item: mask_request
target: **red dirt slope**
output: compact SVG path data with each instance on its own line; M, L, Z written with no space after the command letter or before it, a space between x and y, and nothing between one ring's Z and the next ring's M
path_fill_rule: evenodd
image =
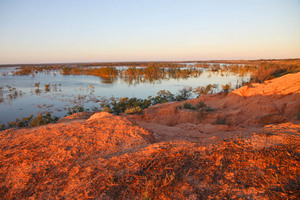
M173 138L182 139L204 138L216 136L220 138L231 136L241 136L245 134L250 133L259 129L265 125L276 123L281 123L289 121L297 122L296 116L300 111L300 73L289 74L279 78L268 81L262 84L254 84L240 88L228 94L217 94L206 96L202 96L196 99L183 102L167 103L153 106L146 110L142 116L137 115L132 117L137 120L140 125L149 129L153 130L158 140L175 139ZM183 109L184 103L189 103L196 106L200 102L204 102L207 106L200 109L193 110Z
M282 77L263 84L254 84L226 94L219 94L201 97L187 102L195 105L201 101L207 105L195 110L183 109L183 102L168 103L150 107L143 115L127 116L117 116L106 113L85 113L75 114L61 120L57 123L34 128L12 129L0 132L0 199L7 199L300 199L300 126L296 116L299 111L299 87L300 73Z
M48 125L35 128L11 129L0 132L0 196L7 198L32 196L39 199L46 199L57 196L69 194L76 191L81 183L82 179L85 179L92 175L91 168L98 166L103 160L112 156L120 154L133 148L152 143L154 140L153 133L140 127L123 117L116 116L106 113L96 113L86 120L75 121L67 123L61 123ZM46 192L51 190L51 194Z

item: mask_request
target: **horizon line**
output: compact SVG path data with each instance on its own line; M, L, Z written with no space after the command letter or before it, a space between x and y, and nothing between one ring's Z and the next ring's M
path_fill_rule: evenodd
M53 62L45 63L47 62L41 63L24 63L4 64L0 64L0 66L5 66L24 65L53 65L72 64L82 64L105 63L143 63L141 62L149 63L154 62L152 63L169 62L206 62L213 61L211 62L218 61L260 61L267 60L265 61L276 60L299 60L300 58L300 57L296 58L269 58L249 59L214 59L194 60L159 60L153 61L155 60L139 61L97 61L77 62Z

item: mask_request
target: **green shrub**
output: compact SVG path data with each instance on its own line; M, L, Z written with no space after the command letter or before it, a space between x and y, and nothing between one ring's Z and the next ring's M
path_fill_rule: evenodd
M202 102L198 102L195 107L197 108L195 109L198 109L206 107L206 104L205 103L201 101Z
M156 104L168 102L175 101L175 99L174 94L173 94L169 91L164 90L160 90L157 94L157 96L152 98L151 99L152 105L155 105Z
M298 113L297 114L297 120L300 120L300 112Z
M100 110L103 111L113 113L115 114L124 113L126 109L132 109L130 108L140 107L141 110L146 108L157 103L156 101L160 102L161 101L156 98L149 97L146 99L130 98L126 97L122 98L111 97L110 99L103 99L100 104Z
M183 106L184 109L188 109L195 110L196 109L194 105L188 103L184 103Z
M32 126L36 126L48 124L57 122L59 118L55 116L52 117L50 113L49 112L44 115L41 114L34 118L33 119L33 115L31 115L28 117L23 117L21 120L17 118L13 121L7 122L7 126L4 125L6 124L1 124L0 129L0 130L4 130L8 128L15 128Z

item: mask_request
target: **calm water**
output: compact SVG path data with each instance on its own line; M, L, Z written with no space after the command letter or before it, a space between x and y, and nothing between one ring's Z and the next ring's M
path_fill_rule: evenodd
M155 81L151 83L147 82L141 83L134 81L130 83L123 78L117 78L112 82L109 80L93 76L79 75L70 75L66 76L62 75L57 71L48 73L37 73L34 77L30 75L14 76L10 73L14 68L0 68L0 124L9 121L15 120L15 118L27 117L31 114L36 115L40 113L51 112L53 115L61 117L65 116L68 108L79 105L86 108L99 107L99 100L103 97L129 97L146 98L149 96L155 96L159 90L168 90L175 94L181 89L185 87L193 87L204 86L208 84L219 84L219 90L223 84L231 83L234 88L238 80L248 81L250 76L241 77L228 73L222 75L218 73L212 73L205 70L199 77L195 77ZM40 83L39 88L41 92L36 92L35 83ZM49 91L46 91L45 84L50 84Z

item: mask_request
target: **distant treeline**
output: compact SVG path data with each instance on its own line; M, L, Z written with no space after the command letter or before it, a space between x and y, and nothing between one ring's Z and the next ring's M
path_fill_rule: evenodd
M179 78L198 77L204 69L214 73L219 73L224 74L229 73L241 76L250 75L251 77L251 82L258 82L260 83L266 80L281 76L288 73L300 72L300 59L291 59L289 60L285 60L285 64L283 60L266 60L255 65L245 64L241 64L195 63L191 64L181 63L159 62L130 62L126 63L122 62L118 63L101 63L100 67L97 63L91 63L78 66L72 65L59 65L37 66L23 66L12 72L15 75L34 75L41 72L47 73L54 70L60 70L60 73L64 75L91 75L106 78L110 78L110 80L119 76L129 81L136 80L140 82L166 79L171 78ZM127 67L123 69L117 69L118 66Z
M207 60L203 61L199 60L191 61L150 61L136 62L132 61L126 62L98 62L76 63L60 63L38 64L4 64L0 65L0 67L14 67L29 66L31 67L36 66L41 67L62 66L138 66L147 65L150 63L167 63L171 64L178 63L195 63L199 64L214 63L235 64L240 64L259 65L265 63L286 64L293 64L300 65L300 58L290 58L288 59L269 59L247 60Z

